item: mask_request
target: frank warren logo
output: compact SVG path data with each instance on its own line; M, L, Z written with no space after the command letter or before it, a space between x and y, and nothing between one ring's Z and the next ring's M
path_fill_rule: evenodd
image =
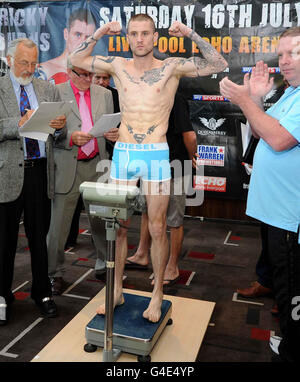
M197 160L198 165L215 166L224 166L225 152L225 146L216 146L202 145L198 145L197 150L199 157Z

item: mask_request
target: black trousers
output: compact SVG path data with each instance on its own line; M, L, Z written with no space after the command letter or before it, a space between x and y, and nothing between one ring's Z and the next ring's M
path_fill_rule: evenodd
M272 276L272 272L271 265L269 257L268 240L268 225L264 223L261 223L261 242L262 248L259 259L258 260L256 266L256 273L258 277L257 279L260 284L267 288L273 289Z
M81 195L80 196L77 203L77 204L73 217L71 226L69 234L67 240L66 244L76 244L79 232L80 215L84 205L83 202Z
M23 211L24 213L24 225L30 251L31 259L32 280L31 297L36 301L52 295L50 281L48 275L48 266L46 238L50 223L51 203L47 195L47 164L46 159L41 159L32 167L24 169L24 182L21 194L15 201L6 203L0 203L0 296L3 296L8 303L14 299L11 291L13 279L14 265L18 236L20 219Z
M299 349L300 339L300 314L295 314L297 307L293 302L293 298L300 295L300 246L298 243L298 233L291 232L268 225L268 247L273 279L273 289L278 306L279 312L279 322L282 335L282 340L279 347L279 352L282 359L289 362L300 361L300 353Z

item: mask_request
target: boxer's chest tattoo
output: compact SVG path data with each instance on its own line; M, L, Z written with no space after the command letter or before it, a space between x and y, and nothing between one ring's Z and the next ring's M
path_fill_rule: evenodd
M163 68L156 68L146 72L145 73L140 79L142 81L150 85L150 86L159 81L164 77L163 72Z
M123 70L123 71L125 74L127 78L130 82L135 84L139 84L141 82L137 82L126 70Z
M161 67L152 69L144 72L144 74L138 79L136 79L132 76L124 69L123 70L126 76L129 81L135 84L139 84L143 82L149 85L150 86L158 82L164 78L165 77L165 73L164 72L167 66L171 65L169 64L171 63L167 62Z

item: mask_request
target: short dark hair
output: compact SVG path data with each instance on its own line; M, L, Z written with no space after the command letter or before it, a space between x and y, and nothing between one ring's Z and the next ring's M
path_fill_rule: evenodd
M130 22L135 21L148 21L152 24L153 28L153 32L155 32L156 28L155 29L155 24L153 18L147 14L144 14L140 13L142 14L137 14L132 16L129 21L127 27L127 31L129 30L129 26Z
M279 38L291 36L300 36L300 27L292 27L286 30L281 34Z
M92 14L89 10L80 8L72 12L69 17L66 28L70 31L71 28L73 23L77 20L84 22L85 22L88 24L92 24L96 25L96 23L94 18Z

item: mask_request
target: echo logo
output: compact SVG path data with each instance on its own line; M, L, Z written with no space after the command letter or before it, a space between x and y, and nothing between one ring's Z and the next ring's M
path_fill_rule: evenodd
M219 192L226 192L226 179L225 177L221 177L201 176L195 176L194 181L194 188L200 190L210 191Z

